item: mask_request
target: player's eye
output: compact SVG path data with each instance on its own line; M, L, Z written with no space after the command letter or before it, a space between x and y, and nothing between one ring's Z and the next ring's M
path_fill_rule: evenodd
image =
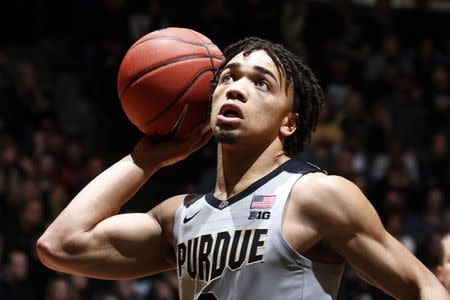
M228 74L223 75L221 79L221 83L229 83L233 82L234 78L231 74L228 73Z
M263 90L266 91L270 90L270 86L268 82L265 80L260 80L255 83L255 84L258 88Z

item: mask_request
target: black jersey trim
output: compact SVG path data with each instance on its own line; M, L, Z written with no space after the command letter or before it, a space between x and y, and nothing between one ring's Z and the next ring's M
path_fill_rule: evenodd
M214 191L207 193L205 196L206 201L212 206L217 209L221 210L246 197L252 193L272 179L284 171L292 173L297 173L306 174L314 172L322 172L326 174L326 172L313 164L295 159L290 159L279 166L275 169L252 184L239 193L226 200L220 200L214 196Z

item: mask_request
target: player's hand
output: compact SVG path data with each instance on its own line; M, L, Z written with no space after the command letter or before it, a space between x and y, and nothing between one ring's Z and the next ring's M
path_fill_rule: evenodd
M143 137L136 145L131 155L135 163L141 167L146 172L153 172L163 167L171 165L188 157L189 155L203 147L208 142L212 135L212 131L209 124L199 124L193 129L187 137L183 139L169 138L156 138L149 136Z

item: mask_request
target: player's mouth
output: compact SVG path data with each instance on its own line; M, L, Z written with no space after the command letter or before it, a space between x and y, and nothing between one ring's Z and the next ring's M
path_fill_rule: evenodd
M242 111L239 106L231 102L229 103L225 103L221 108L218 115L218 124L230 125L239 123L243 118L243 115Z

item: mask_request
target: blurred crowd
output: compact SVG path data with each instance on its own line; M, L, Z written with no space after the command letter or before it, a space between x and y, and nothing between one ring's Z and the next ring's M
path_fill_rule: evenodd
M137 38L150 31L167 26L188 27L208 35L220 48L244 36L255 35L283 43L315 71L327 96L327 101L320 116L320 123L310 145L300 157L355 182L368 197L379 213L385 227L433 272L441 262L441 239L450 229L450 151L450 32L450 12L429 11L426 0L416 1L410 9L394 9L390 0L377 0L370 6L359 6L348 0L328 1L287 0L283 1L254 0L238 1L211 0L182 2L150 0L143 1L105 0L64 1L48 0L18 0L1 4L0 15L0 220L0 299L95 300L177 300L177 275L173 272L128 281L104 281L57 273L44 267L37 259L34 246L37 238L82 187L111 164L128 153L142 134L130 124L122 112L116 91L117 70L125 51ZM146 211L165 198L174 194L194 191L207 192L214 188L215 144L211 141L206 147L185 161L162 170L124 207L122 211ZM345 271L339 299L391 299L378 290L364 283L350 269Z

